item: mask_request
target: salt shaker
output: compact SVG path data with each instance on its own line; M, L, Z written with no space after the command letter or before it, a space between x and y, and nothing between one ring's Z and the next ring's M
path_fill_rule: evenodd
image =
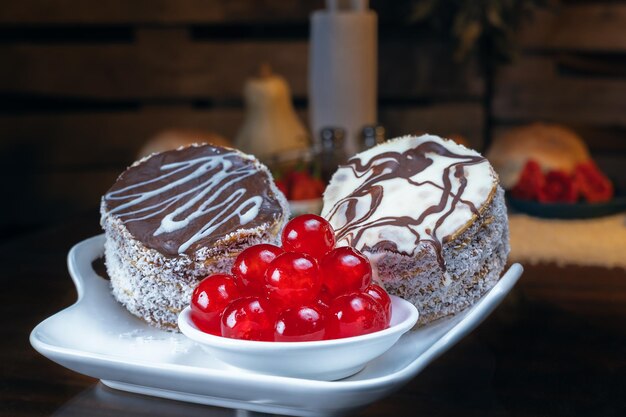
M346 133L343 128L333 127L327 127L320 130L320 143L321 147L320 156L320 162L322 178L324 181L328 182L338 166L345 163L347 159L345 149L344 142Z
M381 125L366 125L362 130L361 134L360 149L362 151L374 147L375 145L383 143L385 140L385 128Z

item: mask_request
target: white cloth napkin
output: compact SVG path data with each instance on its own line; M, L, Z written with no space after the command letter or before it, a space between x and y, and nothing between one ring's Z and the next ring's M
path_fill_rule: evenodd
M594 219L568 220L540 219L521 214L513 214L509 216L511 252L510 261L523 263L555 263L559 265L599 266L607 268L618 267L626 269L626 215L622 214Z

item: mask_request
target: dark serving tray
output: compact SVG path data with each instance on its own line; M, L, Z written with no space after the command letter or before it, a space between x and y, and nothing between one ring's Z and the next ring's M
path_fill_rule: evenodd
M607 202L595 203L580 202L574 203L542 203L535 201L516 199L507 194L507 200L511 208L519 212L542 218L565 219L584 219L602 217L626 211L626 193L619 193L611 200Z

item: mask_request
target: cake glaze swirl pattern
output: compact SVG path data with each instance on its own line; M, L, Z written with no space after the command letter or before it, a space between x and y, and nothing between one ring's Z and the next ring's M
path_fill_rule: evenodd
M268 169L253 157L232 149L206 145L188 147L153 155L137 162L125 171L102 199L101 220L106 235L105 258L114 296L132 313L162 328L176 328L176 316L188 303L191 292L199 280L212 273L228 272L237 254L248 246L262 242L276 243L279 232L289 215L287 201L275 186Z
M109 213L121 219L131 233L148 246L171 256L193 251L201 245L211 245L224 236L246 226L271 221L282 214L279 207L267 203L269 186L267 178L260 175L252 160L243 159L237 151L217 148L209 150L199 147L190 147L177 153L176 160L171 160L173 155L166 153L154 156L139 166L132 167L123 174L104 197Z
M390 292L413 301L418 307L422 316L421 323L455 312L470 305L497 281L508 256L508 226L502 192L496 175L488 161L477 152L435 136L425 135L420 137L403 137L378 146L353 157L335 173L324 195L324 206L322 214L335 228L339 245L353 246L365 253L376 267L380 280Z

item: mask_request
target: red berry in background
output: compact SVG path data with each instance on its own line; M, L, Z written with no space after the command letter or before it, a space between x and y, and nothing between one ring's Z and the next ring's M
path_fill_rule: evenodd
M573 176L573 180L581 195L587 202L602 202L611 200L614 193L613 185L609 178L604 175L594 163L592 160L587 162L576 165Z
M356 336L370 333L385 329L387 326L386 313L380 303L371 296L362 292L341 295L333 301L328 312L327 323L327 339L332 339Z
M540 191L538 197L538 201L543 202L576 202L578 198L578 190L571 176L564 172L556 170L554 170L547 173L545 177L545 182L543 187Z
M526 200L537 200L539 195L545 184L545 180L540 164L533 160L528 160L525 165L520 175L520 177L516 185L511 190L511 195L516 198Z
M318 178L308 175L306 172L304 175L296 177L291 183L290 194L290 199L295 201L300 200L316 199L321 197L326 185Z
M273 310L266 299L260 297L252 296L250 297L243 297L233 301L224 309L221 320L221 335L224 337L246 340L265 341L273 341L274 334L275 314Z
M292 180L290 190L290 199L294 201L313 199L319 197L311 186L309 177L306 173L305 175L294 177L298 179Z
M309 173L302 169L297 169L290 171L287 175L287 182L292 186L297 183L303 181L304 181L309 177Z
M357 250L351 247L340 247L334 249L329 252L321 259L320 266L320 274L322 278L322 285L328 292L332 298L351 292L362 291L371 283L372 271L371 265L368 259Z
M279 255L285 251L281 248L270 244L260 244L249 247L242 251L236 259L232 268L232 273L241 292L250 295L260 295L264 293L265 289L265 273L270 263Z
M284 310L278 314L275 326L274 340L278 342L295 342L323 340L325 335L325 317L322 311L318 308L314 306L300 306Z
M386 314L386 323L388 326L391 319L391 310L392 312L391 300L388 294L385 289L380 286L376 284L370 284L364 291L381 304Z
M201 281L192 293L191 306L191 318L194 323L201 330L208 333L220 335L220 316L225 307L232 301L241 296L233 277L225 274L217 274L208 277Z
M276 179L274 182L278 189L284 194L285 198L289 198L288 194L288 190L287 183L282 180Z
M316 177L312 177L311 184L312 187L317 197L318 198L322 197L323 194L326 188L326 185L324 181L323 182L321 178Z
M285 250L290 251L307 253L317 259L319 259L334 247L335 241L334 232L331 225L322 217L312 214L306 214L296 217L288 222L282 233L282 245Z
M265 276L265 286L267 297L276 308L286 308L306 304L313 301L317 295L321 287L321 281L319 275L318 266L316 260L310 256L304 253L292 252L285 252L274 259L268 266Z

